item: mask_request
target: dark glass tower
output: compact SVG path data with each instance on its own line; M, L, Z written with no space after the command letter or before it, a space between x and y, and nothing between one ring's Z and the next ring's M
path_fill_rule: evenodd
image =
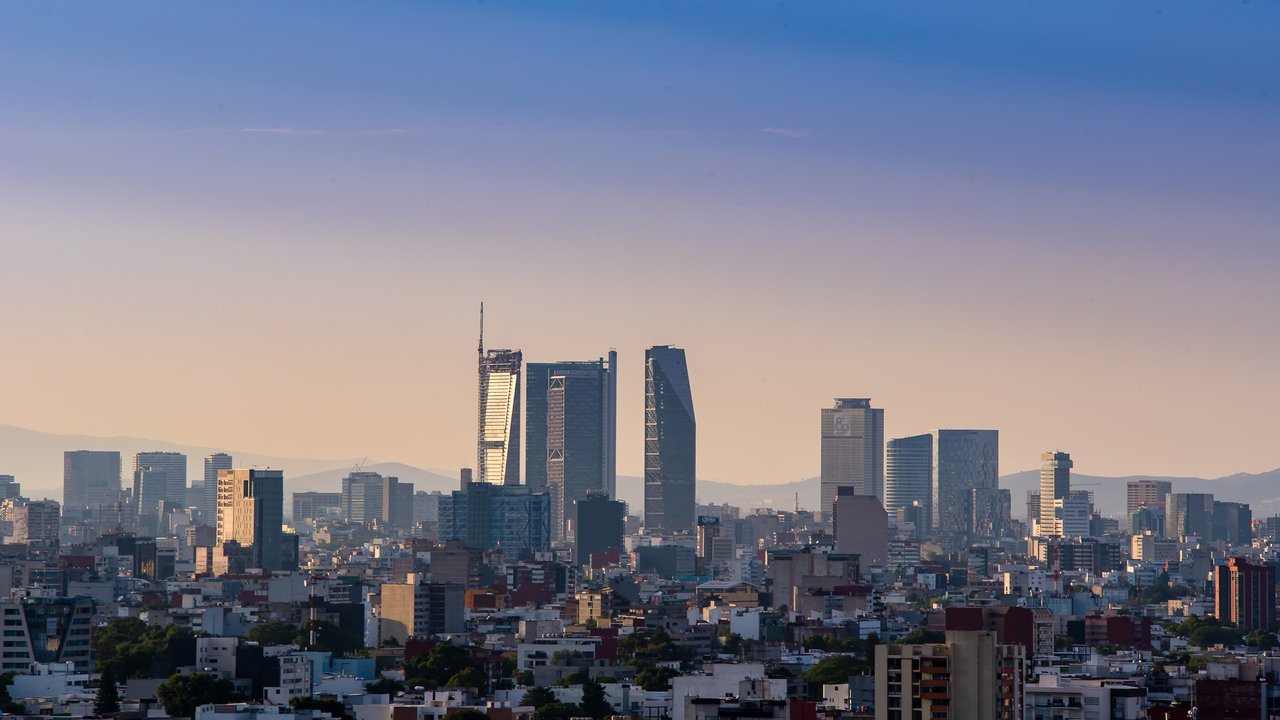
M616 481L616 352L610 351L609 359L587 362L529 363L526 368L526 484L535 488L546 487L551 496L553 539L559 543L573 538L573 508L576 501L584 500L589 492L614 493Z
M684 350L667 346L655 346L646 350L645 484L645 526L652 532L693 531L696 506L696 423Z
M66 451L64 455L64 498L62 508L65 517L77 520L91 516L96 517L103 505L113 507L120 501L121 479L121 453L109 451Z

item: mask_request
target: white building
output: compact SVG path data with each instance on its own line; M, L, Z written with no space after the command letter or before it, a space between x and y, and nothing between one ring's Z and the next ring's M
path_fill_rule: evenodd
M238 643L238 638L232 637L197 637L196 658L197 668L202 671L222 677L234 678L236 673L236 650Z
M15 699L39 697L45 698L86 692L84 686L89 680L89 674L75 672L71 663L56 663L46 664L36 663L31 666L30 674L18 674L13 677L13 684L9 689L10 696Z
M738 696L742 681L760 681L764 684L758 687L765 699L786 700L787 696L786 682L767 682L763 663L745 663L741 664L714 664L712 675L688 675L671 678L672 720L686 720L686 698L707 698L731 696Z

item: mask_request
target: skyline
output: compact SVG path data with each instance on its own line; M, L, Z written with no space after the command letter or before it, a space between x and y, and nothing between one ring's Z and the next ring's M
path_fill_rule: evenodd
M1179 2L1031 9L979 2L963 14L936 3L887 8L745 4L693 7L488 4L389 5L356 15L330 3L227 9L125 4L107 8L13 5L0 9L5 104L0 123L3 335L0 423L53 433L133 437L295 457L374 457L428 468L475 464L474 307L487 301L490 346L521 349L527 361L595 360L618 348L618 474L642 476L643 348L663 343L686 349L699 400L699 478L751 485L817 476L820 458L816 412L837 397L868 397L885 412L885 440L946 428L999 429L1004 473L1035 468L1040 452L1064 450L1087 475L1215 476L1280 468L1272 359L1279 353L1275 195L1280 88L1274 78L1276 7Z

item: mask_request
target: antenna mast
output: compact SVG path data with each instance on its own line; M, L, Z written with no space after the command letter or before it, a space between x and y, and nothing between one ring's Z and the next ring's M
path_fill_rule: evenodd
M480 329L479 338L478 353L482 359L484 352L483 349L483 331L484 311L483 302L480 302Z

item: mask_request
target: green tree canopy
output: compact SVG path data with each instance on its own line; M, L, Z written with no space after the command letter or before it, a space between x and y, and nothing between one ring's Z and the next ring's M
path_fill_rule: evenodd
M901 644L930 644L945 643L946 639L945 632L925 629L918 629L907 635L901 640Z
M846 684L850 676L873 673L873 665L850 655L838 655L826 659L811 668L803 674L809 685L810 699L821 698L823 684Z
M119 712L120 710L119 695L114 674L110 665L107 665L102 672L97 693L95 700L94 711L99 717Z
M541 707L537 712L538 720L569 720L572 718L581 716L581 711L577 704L556 702L552 702Z
M602 685L595 681L589 680L583 684L583 696L580 708L583 715L597 719L612 716L613 708L606 698Z
M336 657L350 654L364 647L363 636L359 633L345 629L334 623L327 621L316 621L318 647L315 649L320 652L330 652ZM308 649L312 621L306 621L292 643Z
M475 688L482 695L488 695L488 682L486 676L479 668L474 665L468 665L450 678L445 684L446 687Z
M680 675L679 671L663 666L645 666L638 671L636 677L636 684L640 685L646 692L655 692L669 690L670 686L669 679Z
M531 688L525 693L520 702L521 705L530 706L539 709L548 704L556 702L556 694L549 688L536 686Z
M294 644L299 634L300 629L297 625L275 621L263 623L258 623L250 627L245 636L246 640L258 643L265 646Z
M106 627L92 636L91 645L96 652L98 668L110 667L117 679L149 677L153 658L166 655L172 643L178 640L194 637L188 630L174 626L149 626L138 618L113 618Z
M405 690L404 684L391 678L383 677L376 681L365 685L366 691L371 694L388 694L394 698L397 693Z
M14 683L13 679L18 671L8 671L0 675L0 712L8 714L26 714L26 709L24 704L14 702L7 688Z
M586 672L577 671L565 675L557 679L553 684L557 687L568 687L574 685L580 685L589 681L589 676Z
M157 696L169 716L193 718L196 707L207 704L227 703L236 698L235 688L230 680L203 673L193 673L186 675L174 675L157 689Z
M464 669L474 665L468 652L465 648L447 643L442 643L429 651L417 654L404 665L407 679L406 684L410 687L422 686L430 690L447 685L448 681L453 678Z
M638 630L620 639L618 643L619 657L624 659L623 664L636 664L631 660L666 661L690 661L693 657L693 648L675 644L669 634L662 627L651 630Z

